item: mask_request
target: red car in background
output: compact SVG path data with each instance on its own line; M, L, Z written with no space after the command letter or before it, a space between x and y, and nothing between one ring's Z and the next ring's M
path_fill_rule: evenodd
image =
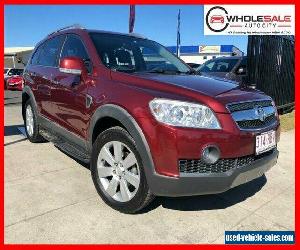
M23 89L24 84L24 80L22 76L12 76L11 78L7 79L7 85L6 83L7 89L8 90L17 90L22 91Z

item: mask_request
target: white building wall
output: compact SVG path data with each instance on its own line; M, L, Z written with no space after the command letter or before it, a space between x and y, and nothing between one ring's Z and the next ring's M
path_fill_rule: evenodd
M183 54L179 57L185 62L188 63L195 63L202 64L206 61L214 58L226 56L231 56L231 53L218 53L214 54L211 53L207 54Z
M24 67L29 59L33 50L33 47L13 47L9 48L5 48L4 55L4 67L7 68L24 68Z

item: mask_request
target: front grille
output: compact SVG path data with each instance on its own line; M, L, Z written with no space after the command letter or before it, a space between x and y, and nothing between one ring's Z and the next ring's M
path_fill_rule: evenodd
M231 169L235 167L235 159L220 159L217 163L213 164L208 164L204 163L201 159L199 160L179 160L179 168L181 173L219 173L226 172Z
M272 104L272 100L259 100L261 101L256 101L236 103L228 104L227 108L231 113L232 117L238 125L240 129L259 129L264 128L276 122L276 108ZM260 121L263 115L265 117L264 121Z
M263 100L261 101L257 101L245 102L229 104L227 106L228 110L232 113L238 111L247 110L255 108L257 106L265 107L272 106L272 100Z
M255 155L251 155L242 157L234 158L222 159L218 160L215 164L208 164L204 163L201 159L192 160L184 159L179 160L178 165L179 163L179 169L180 173L209 173L207 174L214 173L223 173L236 168L241 168L248 165L252 163L256 160L264 157L265 156L273 153L273 150L271 150L267 152L257 156Z
M271 124L276 121L276 118L274 114L273 114L269 116L263 121L257 119L255 120L249 120L237 121L237 125L238 124L240 128L245 129L250 129L257 128L270 125Z

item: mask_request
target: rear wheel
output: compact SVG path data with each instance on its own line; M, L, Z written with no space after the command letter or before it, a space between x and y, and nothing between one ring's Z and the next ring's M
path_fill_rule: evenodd
M154 197L148 187L142 163L134 141L127 131L120 127L113 127L100 134L94 143L91 164L91 171L93 180L96 188L99 194L106 203L113 208L124 213L134 213L140 210L152 201Z
M25 112L24 117L25 129L28 140L33 143L42 142L47 141L40 135L39 130L39 125L38 125L36 112L30 100L28 100L25 104Z

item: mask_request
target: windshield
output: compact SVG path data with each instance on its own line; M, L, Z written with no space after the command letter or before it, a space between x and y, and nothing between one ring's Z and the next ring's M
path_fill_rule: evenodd
M230 59L223 58L221 59L211 60L206 62L199 68L199 72L230 72L239 60L239 59L234 58L233 60L232 58Z
M189 73L191 69L165 48L156 42L150 40L122 35L99 33L90 33L91 38L104 65L112 70L129 73L143 72L156 73Z

